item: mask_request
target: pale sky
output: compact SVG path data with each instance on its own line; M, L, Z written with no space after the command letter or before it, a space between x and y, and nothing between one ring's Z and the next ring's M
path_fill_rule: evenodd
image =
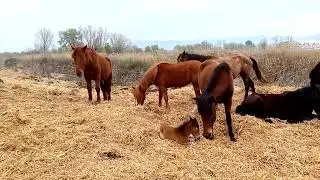
M193 40L218 39L230 36L248 36L263 35L267 36L280 35L299 35L320 34L320 0L266 0L262 1L256 0L141 0L88 0L84 1L80 0L0 0L0 52L7 51L19 51L34 48L35 34L40 28L44 27L48 28L54 32L55 40L55 45L58 38L58 31L81 26L91 25L97 27L101 26L106 27L109 32L115 32L123 34L132 40Z

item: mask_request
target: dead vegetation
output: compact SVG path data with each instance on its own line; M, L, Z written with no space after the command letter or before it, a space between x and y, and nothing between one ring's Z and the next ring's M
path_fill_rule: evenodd
M86 102L87 94L86 89L79 89L75 83L56 80L48 84L48 79L42 78L38 81L16 72L1 70L0 76L6 83L0 89L0 179L228 179L320 179L320 158L319 153L320 121L312 121L293 125L282 123L269 124L250 116L241 116L234 114L235 106L239 104L243 96L242 87L235 90L232 112L237 143L233 144L229 141L225 126L223 106L219 106L214 131L215 137L213 141L202 139L188 148L168 140L159 139L159 123L174 125L186 119L194 106L192 98L194 94L191 86L179 89L169 90L169 99L172 109L158 108L158 92L152 92L148 93L145 106L136 106L129 89L121 87L113 87L112 91L114 95L112 101L94 105ZM257 88L257 92L278 92L295 89L294 87L263 86Z

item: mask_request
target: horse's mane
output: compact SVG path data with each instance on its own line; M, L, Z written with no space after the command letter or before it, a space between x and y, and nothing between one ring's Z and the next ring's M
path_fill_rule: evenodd
M215 89L218 79L219 81L220 75L223 71L226 72L230 72L231 70L230 66L225 62L223 62L220 64L214 69L212 74L209 80L206 88L205 89L204 93L209 93L214 89Z
M208 55L202 55L193 53L189 53L185 52L185 55L189 57L189 59L193 59L197 60L202 59L207 59L214 58L214 56Z
M152 84L154 81L158 72L158 64L155 65L154 64L151 68L150 67L141 79L140 82L139 87L141 87L144 91L148 89L151 84L152 86Z

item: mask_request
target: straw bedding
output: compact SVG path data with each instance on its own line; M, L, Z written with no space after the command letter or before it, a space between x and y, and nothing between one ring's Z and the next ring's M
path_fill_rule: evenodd
M237 140L236 144L231 143L227 134L223 105L219 106L214 132L215 137L212 141L204 139L198 141L187 147L168 140L159 139L159 123L166 123L174 126L187 118L194 106L193 100L194 94L191 86L179 89L169 90L169 110L158 106L158 92L149 92L144 106L136 106L130 90L122 87L112 87L112 101L96 105L88 103L86 89L78 89L76 85L69 82L36 78L5 70L0 70L0 76L4 83L0 85L0 179L223 179L227 178L240 179L320 179L320 121L312 121L293 125L282 123L269 124L251 116L241 116L234 114L234 110L243 98L244 93L242 88L236 87L233 100L233 124ZM257 87L258 92L277 92L296 89L293 87L280 88L273 86Z

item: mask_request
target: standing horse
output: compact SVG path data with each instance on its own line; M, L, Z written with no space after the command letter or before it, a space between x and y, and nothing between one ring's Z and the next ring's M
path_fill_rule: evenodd
M162 124L160 126L160 138L165 139L170 139L176 141L181 144L188 144L189 142L189 136L192 135L193 135L195 141L200 139L199 125L197 119L189 117L189 120L186 121L177 126L178 127L173 127Z
M89 101L92 101L92 91L91 80L95 80L95 88L97 95L97 102L100 103L100 87L103 93L104 100L111 100L111 96L112 74L112 67L111 60L107 57L102 56L98 54L92 49L87 47L87 45L83 47L75 47L71 46L73 51L72 54L76 68L76 73L78 77L81 77L83 74L86 81L89 99Z
M218 58L215 56L207 55L203 55L188 53L184 51L178 55L177 60L178 62L182 62L192 60L196 60L202 62L203 62L209 59Z
M223 103L225 108L225 112L227 125L228 129L228 133L231 141L236 141L232 128L232 124L231 111L233 91L234 91L233 84L233 78L231 70L229 65L225 62L221 63L214 61L206 61L201 64L199 76L199 86L202 92L202 93L199 97L193 98L196 102L198 109L200 115L203 122L203 136L208 139L213 139L213 125L216 119L216 112L217 104Z
M211 59L215 60L219 62L225 62L229 64L233 73L233 77L235 78L239 76L240 75L243 81L245 88L245 94L244 99L248 96L249 88L250 88L252 92L255 92L255 87L254 83L250 77L250 72L253 70L260 81L264 83L268 83L266 79L263 75L258 66L257 62L253 57L240 54L229 56L222 57L206 56L191 54L193 55L183 52L178 57L178 62L183 62L191 60L197 60L202 62L204 58L205 59L207 60Z
M168 108L168 99L167 88L172 87L183 87L191 83L192 83L196 96L200 95L200 90L198 86L198 74L200 67L201 63L197 61L190 61L181 63L174 64L164 63L160 63L153 66L147 71L140 81L139 85L136 87L132 87L132 92L138 104L143 105L146 95L146 90L153 84L159 87L159 107L161 106L163 95L166 103L166 108Z

